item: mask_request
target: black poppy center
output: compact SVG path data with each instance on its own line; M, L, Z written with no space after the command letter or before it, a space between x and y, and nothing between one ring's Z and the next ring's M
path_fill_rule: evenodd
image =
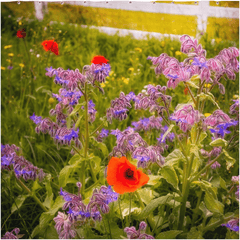
M134 171L129 168L125 171L125 177L128 179L133 179L134 173Z

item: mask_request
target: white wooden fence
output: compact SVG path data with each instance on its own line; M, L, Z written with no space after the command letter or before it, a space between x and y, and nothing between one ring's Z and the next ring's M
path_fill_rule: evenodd
M93 7L115 9L156 13L173 14L180 15L197 16L197 32L206 32L207 26L207 17L227 18L238 19L239 17L239 8L222 7L218 7L210 6L208 1L198 1L198 5L185 5L180 4L168 3L157 3L148 1L144 2L134 1L117 1L113 0L103 1L86 1L65 1L65 3L75 5L79 5L89 7ZM92 28L96 28L100 30L109 34L114 34L118 31L120 35L125 35L129 33L133 34L137 38L144 38L148 34L154 36L162 36L179 37L178 35L170 34L152 33L141 31L134 30L118 29L107 27L97 27L91 26ZM34 2L35 4L36 16L39 20L43 19L43 2ZM63 2L54 2L64 4L64 0ZM48 2L44 2L45 5Z

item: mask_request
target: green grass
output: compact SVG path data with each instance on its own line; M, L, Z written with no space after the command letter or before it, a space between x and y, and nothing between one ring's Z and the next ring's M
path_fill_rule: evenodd
M156 39L136 40L130 36L124 37L106 35L95 30L60 24L48 25L49 19L45 19L42 23L35 21L28 23L24 17L21 21L23 25L19 26L15 17L8 18L9 12L2 14L1 65L6 70L1 70L1 144L15 144L21 147L25 158L37 166L52 174L53 181L57 182L59 172L70 158L69 147L64 147L59 150L55 146L51 137L43 134L37 135L35 131L35 124L28 118L34 113L48 118L50 109L55 107L56 102L51 105L48 101L52 93L57 93L60 87L54 84L53 80L45 75L45 68L51 66L55 68L74 69L78 68L81 72L84 65L90 64L92 57L96 55L102 55L109 59L113 73L108 79L104 88L105 92L103 96L99 93L97 99L95 99L97 114L96 120L93 124L92 129L100 124L99 118L105 115L106 109L110 107L111 100L119 96L120 92L128 93L133 90L136 94L142 90L144 86L150 83L155 84L166 85L166 79L162 76L156 78L154 70L150 68L152 62L147 60L147 56L158 56L165 51L170 56L174 56L182 61L186 55L176 56L176 51L180 51L180 42L166 39L160 41ZM20 210L14 213L7 221L2 231L11 230L15 227L20 227L22 232L28 236L27 229L30 233L38 223L39 207L29 199ZM238 94L239 79L238 74L236 81L224 81L223 83L226 88L226 95L220 95L218 89L214 90L218 102L223 111L228 113L233 95ZM16 184L11 184L12 188L8 189L2 179L2 224L9 215L14 199L21 191ZM233 46L239 47L238 42L222 41L218 44L212 45L206 35L200 40L207 52L207 58L213 57L218 54L221 49ZM139 118L144 116L143 112L136 113L132 108L128 119L121 122L115 120L109 129L114 129L118 128L122 130L131 125L131 121L135 121ZM180 84L175 90L168 90L168 94L173 97L172 110L179 102L187 102L188 97L183 94L184 86ZM42 47L41 42L48 39L55 39L59 44L59 56L45 52ZM16 37L16 31L25 27L27 34L26 40L27 54L23 40ZM111 151L116 142L112 135L106 142L108 149ZM205 112L213 112L216 108L209 102ZM13 70L6 69L9 64L8 59L12 62ZM238 153L235 149L231 154L238 159ZM31 76L30 64L36 77ZM130 78L127 85L122 78ZM13 45L8 49L3 48L7 45ZM8 53L13 53L14 57L9 57ZM24 64L23 68L19 67L20 62ZM135 50L135 48L141 48L142 52ZM59 194L56 188L54 194ZM30 63L28 58L28 52L30 55ZM32 54L28 51L32 49Z

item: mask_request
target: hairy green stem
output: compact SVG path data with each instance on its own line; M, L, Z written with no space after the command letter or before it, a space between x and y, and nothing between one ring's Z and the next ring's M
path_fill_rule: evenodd
M101 129L99 128L103 128L101 127L105 124L103 123L102 123L89 135L92 136L99 130Z
M191 182L198 179L199 176L203 173L213 164L223 155L223 151L221 154L214 159L201 170L198 172L196 176L194 176L190 179L190 183Z
M97 181L97 179L92 166L91 160L89 158L89 161L90 171L94 182L96 183Z
M133 194L129 193L130 202L129 209L129 228L131 225L131 205L132 195Z
M195 105L196 105L196 101L188 85L184 82L186 88L187 88L190 95Z
M120 196L119 194L118 202L120 213L122 224L122 228L124 228L124 225L122 212L120 203L121 199L120 200ZM123 231L124 233L124 230Z
M195 210L194 208L194 213L192 219L192 228L194 226L197 216L197 212L200 204L203 191L201 189L200 194L198 198L197 204Z
M48 211L47 209L42 203L26 185L19 179L15 176L17 180L23 189L25 189L33 198L40 206L43 210L43 211L47 212Z

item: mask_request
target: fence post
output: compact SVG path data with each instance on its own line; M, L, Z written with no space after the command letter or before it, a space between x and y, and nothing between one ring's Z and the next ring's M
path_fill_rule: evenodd
M42 21L44 17L44 14L47 13L48 9L47 11L47 2L42 2L34 1L35 13L36 18L40 21Z
M197 37L206 32L207 28L208 9L209 7L209 1L199 1L199 8L197 16Z

